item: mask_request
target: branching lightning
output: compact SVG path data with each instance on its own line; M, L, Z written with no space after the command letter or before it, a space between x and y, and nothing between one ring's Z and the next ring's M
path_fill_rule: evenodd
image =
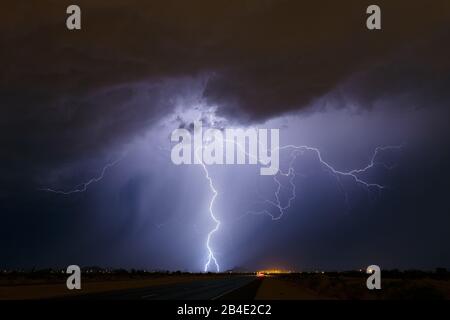
M357 176L366 172L377 165L381 165L388 170L394 167L381 162L377 162L377 157L381 151L399 149L403 146L389 146L377 147L371 157L368 165L360 169L355 169L348 171L341 171L336 169L322 158L322 154L318 148L307 146L285 145L271 150L292 150L288 169L284 172L280 169L277 175L273 176L274 181L277 186L275 193L275 200L266 199L263 201L278 209L279 215L274 215L267 210L256 212L248 212L245 214L266 214L270 216L272 220L280 220L285 213L291 206L296 197L296 186L294 182L296 175L294 164L297 157L305 152L313 152L317 157L319 163L329 171L336 179L343 191L345 189L340 178L346 177L350 178L356 183L369 190L373 188L380 190L387 188L381 184L368 182ZM220 268L211 245L211 240L213 236L219 229L221 223L214 213L213 206L217 196L218 192L215 187L206 165L198 156L198 151L200 148L196 150L195 155L200 162L213 195L209 204L209 212L211 219L215 222L215 226L208 234L206 242L206 246L208 254L208 259L204 267L204 271L207 272L213 262L218 273ZM283 186L278 178L278 175L288 177L291 188L291 195L284 206L281 202L280 195ZM256 156L248 153L245 148L234 140L223 139L223 142L230 141L238 147L243 152L248 156L256 158ZM347 202L347 195L345 191L345 196Z
M214 263L217 272L220 272L220 267L216 258L213 250L210 243L213 235L215 233L218 231L221 223L217 218L213 210L214 202L218 194L218 193L214 186L212 179L206 166L202 159L198 155L198 150L203 150L203 148L199 148L195 151L195 155L199 161L202 167L205 175L205 177L208 181L209 185L213 195L210 201L209 206L209 213L211 218L215 224L214 228L208 233L206 241L206 246L208 254L208 259L204 266L204 272L207 272L211 264Z
M275 208L279 213L275 215L267 209L255 212L249 211L244 215L253 214L258 215L263 214L267 215L274 221L281 219L286 212L290 209L293 202L296 198L296 188L295 179L297 174L294 168L295 161L299 155L303 155L306 152L312 152L317 158L321 166L334 176L344 193L347 201L347 194L341 179L346 177L351 179L355 183L368 190L374 189L379 190L386 188L385 186L377 183L369 182L359 176L378 165L382 166L386 169L392 169L393 167L377 160L378 155L383 151L399 149L403 146L388 146L378 147L375 149L369 162L365 167L348 171L343 171L335 169L332 165L323 160L322 154L318 148L303 145L299 146L293 145L285 145L271 150L272 152L276 150L290 150L290 159L288 167L286 171L279 170L277 174L273 176L276 187L273 200L264 198L263 202L268 204ZM197 148L194 153L198 160L207 181L212 194L209 203L208 211L210 216L214 223L214 227L208 232L205 245L207 250L207 260L204 266L204 272L207 272L214 264L215 271L220 273L220 266L217 259L211 244L212 239L215 233L219 230L221 223L214 211L214 204L219 194L215 186L207 166L197 152L205 147ZM64 195L85 192L91 184L96 183L102 180L109 169L121 161L126 154L118 159L105 165L98 176L94 177L70 190L61 190L49 188L42 188L38 190ZM285 204L282 204L281 194L283 186L279 178L281 176L288 178L288 182L290 187L290 195ZM231 141L243 152L250 157L256 158L256 156L248 153L243 146L233 140ZM224 142L230 140L224 139Z
M274 220L279 220L282 216L286 210L290 208L292 201L294 201L296 197L296 186L294 182L296 175L295 170L293 166L296 159L298 155L298 153L294 151L291 155L291 158L287 172L283 172L280 168L278 174L282 176L289 177L289 183L292 189L292 193L288 200L286 205L282 206L280 198L280 193L283 186L275 174L273 177L273 179L277 186L275 193L275 197L276 201L271 200L267 199L263 201L272 205L278 209L280 213L280 215L276 217L272 215L269 211L265 210L256 213L254 212L247 212L250 213L257 214L264 213L270 216Z
M206 272L212 262L215 264L216 270L218 273L220 270L220 268L216 258L210 244L211 239L214 233L218 231L221 223L214 214L213 209L214 202L218 194L218 193L213 184L213 182L210 176L206 166L202 161L201 163L203 170L204 168L205 175L209 183L209 187L213 193L209 206L209 212L211 217L215 223L215 227L209 232L207 236L206 245L208 252L208 259L204 267L204 271Z
M295 170L293 166L294 162L297 157L299 152L309 151L314 153L322 166L326 168L336 179L343 190L345 189L340 178L346 177L351 178L356 183L369 190L373 188L380 190L387 188L380 184L368 182L358 177L358 175L366 172L377 165L380 165L387 169L392 169L393 167L381 162L376 161L378 154L382 151L400 149L401 145L377 147L372 155L372 156L368 165L360 169L355 169L348 171L341 171L336 169L330 164L323 160L320 150L317 148L306 146L285 145L279 148L279 150L292 149L291 158L287 172L284 172L280 169L278 174L284 176L289 177L289 182L291 186L291 195L285 205L282 205L280 198L280 194L282 186L276 174L273 178L277 186L275 193L275 201L267 199L263 202L270 204L278 210L278 215L274 215L267 210L258 211L256 212L249 211L245 214L266 214L270 216L272 220L279 220L291 206L292 201L296 199L296 186L294 182L295 174ZM345 194L346 202L348 201L348 195L344 190Z
M64 191L66 190L61 190L49 188L41 188L37 190L55 193L57 194L68 195L76 193L81 193L86 191L90 184L96 183L100 181L104 178L106 171L112 167L113 167L123 159L126 155L125 153L124 155L112 162L106 164L102 169L99 175L95 177L92 178L86 182L82 183L78 185L74 188L70 190Z

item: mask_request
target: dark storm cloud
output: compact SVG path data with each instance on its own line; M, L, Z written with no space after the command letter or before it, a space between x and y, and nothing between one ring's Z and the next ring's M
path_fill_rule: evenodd
M335 106L344 108L351 104L364 108L371 109L378 101L393 107L426 108L447 108L450 101L450 66L448 58L450 54L450 47L445 42L450 36L450 29L437 33L432 38L422 39L421 45L408 45L398 50L384 61L378 62L364 70L357 71L347 79L339 84L325 96L324 101L333 101Z
M0 74L0 158L4 191L41 173L45 175L54 168L105 155L143 133L159 119L173 110L175 97L189 94L192 87L199 91L198 78L209 79L202 88L205 101L219 107L218 112L236 121L261 121L280 114L302 110L314 111L310 103L324 97L325 104L343 108L350 104L369 109L377 99L402 97L416 106L447 104L450 68L448 43L450 6L448 1L435 1L431 7L427 2L381 1L383 30L370 32L365 27L365 9L369 3L364 1L322 1L318 2L276 1L78 1L82 11L82 31L69 32L65 27L66 9L70 1L15 1L4 4L0 13L0 33L2 70Z
M448 1L436 1L431 7L424 2L381 2L383 31L369 32L365 27L366 1L333 1L304 3L297 1L79 1L82 11L82 31L70 32L65 29L65 9L70 1L43 1L32 3L20 1L4 5L1 15L1 30L2 48L0 55L3 66L0 81L2 104L1 128L3 151L9 157L25 156L24 152L35 155L38 148L46 161L57 158L69 158L81 153L124 141L148 127L155 119L171 111L169 96L181 88L172 85L173 91L164 96L167 80L209 74L204 93L207 102L220 106L219 113L242 120L263 120L275 115L306 108L310 102L328 93L359 74L357 81L350 82L340 94L360 102L364 107L381 94L398 94L405 90L422 90L426 86L439 87L446 83L442 77L449 75L447 31L450 11ZM135 101L143 95L132 85L139 82L149 83L153 86L141 101Z
M0 161L1 263L9 265L32 265L39 261L51 264L61 256L73 259L71 249L96 257L100 252L115 253L116 249L109 239L132 233L139 209L139 189L148 203L145 215L177 212L176 206L183 206L183 214L204 212L189 202L200 202L200 196L209 192L191 184L191 179L177 177L177 183L186 182L186 188L176 189L158 167L148 181L132 178L122 190L110 171L102 187L74 197L60 197L35 191L42 181L35 177L84 175L73 180L75 184L99 173L91 169L102 167L112 152L144 132L159 119L172 111L176 97L189 95L191 90L199 90L198 80L208 78L202 93L207 102L219 107L218 112L236 121L262 121L288 112L321 110L321 103L310 103L323 98L324 106L346 107L350 104L369 109L379 100L391 100L392 107L448 105L450 57L448 41L450 8L449 0L423 1L376 1L382 8L382 31L369 32L365 27L365 9L373 1L309 1L227 0L188 1L80 0L76 2L82 8L82 31L69 32L65 27L66 8L72 1L61 0L19 1L3 3L0 12L0 60L2 64L0 75ZM399 196L405 204L411 197L415 202L397 208L404 220L410 211L416 218L426 212L429 199L445 198L444 182L448 180L438 163L425 167L437 169L403 181L405 186L429 185L429 191L405 192ZM149 255L146 244L137 238L122 250L131 256L136 243L142 244L142 257L161 258L160 242L155 243L154 255ZM396 214L388 202L379 221L379 226ZM105 196L103 189L121 189L119 200L114 200L115 191ZM115 174L134 169L128 160ZM423 160L410 161L411 168L404 176L417 171L415 166ZM318 242L324 232L317 232L306 244ZM446 227L443 209L435 223ZM434 158L446 163L439 149L434 149ZM170 193L185 195L185 200L169 198ZM322 252L323 247L305 246L306 250ZM292 228L311 225L302 222L290 224ZM188 120L178 119L180 126L189 127ZM304 234L296 230L279 235ZM91 159L104 156L94 166ZM435 207L447 209L448 205L439 203ZM167 232L167 239L180 232ZM318 218L315 223L320 226L325 219ZM440 176L439 185L431 184ZM146 184L154 184L153 188L145 189ZM112 227L104 225L109 219ZM395 225L401 227L401 218ZM143 228L145 235L152 233Z

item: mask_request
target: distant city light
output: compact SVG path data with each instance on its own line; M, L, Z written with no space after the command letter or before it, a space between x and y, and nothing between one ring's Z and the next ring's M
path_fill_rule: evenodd
M261 273L265 275L274 274L284 274L291 273L291 271L290 270L276 269L269 269L265 270L261 270L257 272L257 275Z

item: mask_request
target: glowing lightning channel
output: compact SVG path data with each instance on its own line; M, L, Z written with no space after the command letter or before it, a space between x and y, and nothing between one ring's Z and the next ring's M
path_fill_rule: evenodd
M205 264L204 268L204 272L207 272L211 263L215 263L216 271L220 273L220 267L210 244L213 234L218 231L221 223L214 214L213 209L214 202L218 194L217 190L215 188L211 177L207 168L202 159L198 157L198 150L203 149L203 147L196 149L195 154L201 165L205 174L206 179L208 180L209 186L213 194L209 204L209 212L212 219L215 223L214 228L208 233L206 242L206 246L208 253L208 258Z
M295 170L293 167L294 162L299 154L293 152L291 155L291 159L289 163L289 167L287 172L285 173L279 168L279 174L286 177L289 177L289 182L291 186L292 190L292 195L288 200L286 205L284 207L281 203L280 196L282 185L275 174L273 178L277 185L277 189L275 193L276 202L267 199L264 201L274 206L279 210L280 214L278 217L273 216L271 213L266 210L260 213L265 213L271 216L272 220L278 220L281 218L285 211L289 209L293 200L295 200L296 196L296 186L294 182L295 176L296 178Z
M266 214L270 216L272 220L279 220L291 206L296 197L296 186L294 182L296 175L294 164L299 152L303 154L306 151L311 151L315 153L321 165L328 169L335 177L345 194L346 202L348 197L341 180L341 177L350 177L356 183L361 185L367 189L374 188L381 190L386 187L380 184L366 182L356 175L363 173L372 168L378 163L389 169L393 168L383 163L376 162L376 158L380 151L403 148L400 146L385 146L376 148L367 166L360 169L354 169L350 171L341 171L336 169L331 165L323 160L320 149L308 146L285 145L280 147L271 149L271 152L278 150L292 149L288 170L284 172L280 169L278 173L283 176L288 177L292 190L292 194L288 200L286 206L281 204L280 196L282 185L275 174L273 178L277 186L275 193L276 202L265 198L265 202L270 204L278 209L279 215L275 216L267 210L256 212L249 211L244 215L251 214ZM215 223L215 227L207 234L206 246L208 253L208 259L204 267L204 271L207 272L211 264L214 263L217 273L221 270L210 243L212 237L219 229L221 222L215 215L213 210L213 206L218 193L214 186L213 182L206 165L198 155L198 150L205 148L200 146L194 153L202 167L213 195L210 201L209 208L209 213L211 218ZM248 156L257 159L255 155L248 153L243 146L234 140L223 139L223 142L231 142L237 146L240 150Z
M289 183L291 186L292 194L288 200L286 206L281 204L280 196L282 185L275 174L273 178L277 186L275 193L275 201L266 199L265 202L271 204L279 210L279 215L275 216L267 210L256 212L249 211L245 214L267 214L274 220L279 220L291 206L296 197L296 186L294 182L296 175L294 164L299 152L311 151L315 153L321 165L328 169L335 177L344 190L340 177L350 177L357 183L368 189L372 188L383 189L386 187L376 183L370 183L360 179L357 175L365 172L378 164L382 165L387 169L392 169L394 166L388 166L384 163L376 162L376 158L380 151L403 148L400 146L391 146L377 147L374 152L368 165L360 169L354 169L350 171L341 171L336 169L324 160L319 149L314 147L306 146L285 145L277 148L271 149L271 152L278 150L292 149L291 158L288 169L285 173L280 169L278 173L282 176L289 177ZM204 272L207 272L213 262L217 272L220 272L220 267L213 250L211 246L211 240L213 236L220 228L221 222L216 216L213 209L214 203L218 194L208 170L202 159L198 157L198 150L205 148L200 146L194 153L203 169L206 178L213 195L212 196L209 205L209 213L211 218L215 223L214 228L208 233L206 241L206 246L208 254L208 259L204 266ZM81 187L67 191L48 188L43 188L38 190L67 195L78 193L85 192L90 184L98 182L102 180L107 170L114 166L126 156L126 154L113 162L107 164L103 167L99 176L92 178L88 181L80 185ZM224 139L224 142L232 142L243 152L250 157L257 158L256 156L248 153L245 148L234 140Z
M81 193L86 191L89 185L96 183L103 179L107 170L112 167L114 166L122 160L126 155L125 153L124 155L112 162L106 164L102 169L99 176L91 178L91 179L86 182L79 184L76 188L66 191L62 190L58 190L50 188L41 188L37 190L42 191L43 191L55 193L57 194L68 195L76 193Z
M295 174L295 170L293 167L293 163L298 155L295 152L311 151L315 153L321 165L328 169L335 177L343 190L345 190L340 177L350 177L355 183L359 184L367 189L374 188L381 190L386 188L385 186L375 183L370 183L361 179L356 175L364 173L376 165L381 165L387 169L391 169L395 166L389 166L384 163L375 161L380 151L393 150L402 148L402 145L377 147L372 156L368 165L360 169L354 169L350 171L341 171L336 169L327 162L323 160L320 150L317 148L305 146L286 145L273 150L293 149L291 156L292 158L289 164L288 172L283 172L280 168L279 174L283 176L290 177L289 182L292 188L292 194L288 200L286 205L282 206L280 199L280 193L282 186L276 175L273 178L277 186L275 193L275 201L266 199L263 201L270 204L279 210L279 214L275 216L267 210L264 210L256 212L249 211L245 214L266 214L270 216L272 220L279 220L291 206L292 201L296 198L296 187L294 182ZM346 202L348 197L347 193L345 191Z
M394 168L396 166L389 166L384 163L380 162L376 162L376 158L379 152L389 150L400 149L404 146L403 145L400 145L396 146L391 146L377 147L374 152L371 159L370 163L365 167L361 169L357 169L350 171L350 173L355 174L362 173L373 167L377 164L381 165L387 169L390 170Z

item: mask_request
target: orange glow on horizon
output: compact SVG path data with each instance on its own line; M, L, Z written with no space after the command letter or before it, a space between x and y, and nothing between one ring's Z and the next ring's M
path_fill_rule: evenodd
M262 274L283 274L290 273L292 272L288 270L278 269L268 269L266 270L261 270L257 272L257 275L261 273Z

